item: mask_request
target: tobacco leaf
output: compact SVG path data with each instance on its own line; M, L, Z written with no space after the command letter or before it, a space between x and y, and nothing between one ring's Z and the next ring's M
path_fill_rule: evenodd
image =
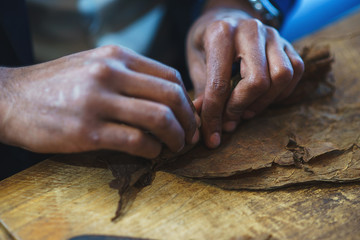
M281 105L290 105L312 101L315 99L332 95L335 90L333 79L329 73L331 70L332 63L334 62L334 58L331 54L329 45L326 45L318 47L315 46L305 47L301 50L300 54L304 62L305 70L301 80L296 87L291 95L284 101L282 101Z
M208 149L202 145L197 146L191 151L182 156L176 158L162 168L168 171L183 176L196 178L207 177L224 177L243 172L248 172L263 168L270 167L275 163L281 165L296 165L299 163L308 162L313 159L329 152L345 150L358 143L359 139L360 119L360 105L349 106L345 108L323 107L315 107L308 105L303 105L296 108L290 109L286 111L268 111L268 113L256 119L242 124L234 134L224 136L223 144L220 148L213 150Z
M136 194L143 188L151 184L155 173L153 169L153 164L150 160L132 156L124 153L112 151L97 151L93 152L89 152L70 155L71 161L69 161L69 155L58 155L50 159L53 161L60 162L64 164L92 168L102 168L111 170L114 179L109 184L110 187L116 189L119 195L119 199L118 206L112 221L119 220L131 206L136 197Z
M265 190L274 189L290 185L297 184L315 182L347 182L360 180L360 150L358 146L354 145L349 149L342 151L334 151L320 156L308 163L302 164L298 166L282 166L275 164L272 167L251 172L236 175L229 177L221 178L201 179L201 181L226 189L242 189Z
M120 153L112 152L104 153L97 157L100 158L107 163L108 167L111 171L115 179L110 182L109 185L112 188L117 189L120 197L118 204L118 207L112 220L113 221L118 221L130 207L135 199L138 192L143 188L151 184L155 173L152 168L152 164L149 160Z

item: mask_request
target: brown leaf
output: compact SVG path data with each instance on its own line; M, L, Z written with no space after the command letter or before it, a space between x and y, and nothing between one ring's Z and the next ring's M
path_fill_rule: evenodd
M117 210L114 217L113 217L112 221L118 220L128 210L132 203L135 199L137 194L142 188L151 184L155 173L152 169L151 161L144 159L131 156L130 155L113 152L106 152L97 157L100 158L107 163L108 167L111 171L115 179L109 183L110 187L118 190L120 197Z
M360 180L360 151L358 146L354 146L349 149L344 151L336 151L328 153L314 159L309 163L297 167L293 166L281 166L276 164L269 168L259 170L249 173L240 174L229 177L223 178L201 179L205 182L226 189L273 189L295 184L324 181L322 182L343 182Z

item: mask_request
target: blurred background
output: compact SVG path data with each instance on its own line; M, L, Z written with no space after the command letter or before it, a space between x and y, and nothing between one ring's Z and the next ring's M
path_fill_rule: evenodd
M184 62L184 49L174 49L183 48L186 29L175 22L190 18L183 13L189 12L186 5L194 1L134 0L27 0L29 8L35 55L37 62L48 61L69 54L109 44L116 44L128 47L140 53L156 59L177 68L181 71L180 60ZM312 33L332 23L347 14L360 10L360 0L299 0L280 31L287 40L293 41ZM177 44L166 46L172 42Z
M306 35L316 31L325 26L348 14L356 11L360 11L360 0L299 0L297 5L290 15L283 27L281 31L282 35L289 40L292 41L296 40ZM360 29L360 22L359 24L359 31Z

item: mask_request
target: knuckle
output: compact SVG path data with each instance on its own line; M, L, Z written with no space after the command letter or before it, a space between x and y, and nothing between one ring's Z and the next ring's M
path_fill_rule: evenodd
M132 134L128 134L126 138L126 142L125 144L132 153L134 153L139 149L141 149L145 142L144 135L143 137L144 133L143 132L137 129L133 129L135 130L130 133Z
M88 141L92 146L96 146L96 147L101 145L101 141L100 134L95 130L90 130L92 131L87 131L87 132L86 136Z
M215 80L211 82L210 87L210 88L214 95L219 96L223 96L228 94L230 89L230 86L228 82L220 78L220 79Z
M244 21L243 26L246 31L251 35L252 39L257 39L261 37L262 35L266 34L266 30L263 23L260 20L256 19L248 19Z
M292 80L293 76L293 69L289 66L282 66L274 69L272 76L273 83L277 85L285 84L288 82Z
M244 26L246 26L246 27L254 30L255 29L260 29L264 27L263 23L260 20L253 18L249 19L244 20Z
M78 139L82 139L84 144L97 148L95 147L99 147L101 144L101 140L99 132L97 128L90 122L85 119L82 119L78 121L76 125L76 131Z
M305 69L305 65L301 57L300 56L296 56L298 57L292 59L292 62L294 70L296 74L302 75L302 73L303 73Z
M88 70L88 74L95 79L105 79L109 78L112 72L112 70L110 66L104 61L97 61L99 62L95 62L89 65Z
M167 74L167 79L175 83L180 85L182 84L182 80L181 75L179 71L173 68L169 68L169 70Z
M217 20L213 22L212 22L207 29L206 34L217 38L220 37L224 37L228 36L232 34L233 29L230 23L226 21L222 20Z
M278 32L275 28L269 26L267 27L266 28L267 36L271 38L272 39L276 39L274 38L278 37L279 33Z
M181 86L177 84L172 84L169 86L171 86L169 90L166 92L168 92L167 96L168 100L169 101L171 106L178 106L182 104L183 102L183 90Z
M115 45L105 45L107 46L100 47L99 50L104 57L116 57L123 52L121 48L119 46Z
M231 29L231 26L229 22L222 20L216 20L218 21L214 21L210 26L210 28L212 28L222 33L229 33Z
M252 94L259 95L268 91L270 87L270 81L268 78L268 77L261 75L256 75L252 77L250 77L248 83L248 89Z
M155 119L157 127L163 129L169 129L172 125L174 118L174 116L171 109L170 108L166 106L163 106L159 108L156 115L156 119Z

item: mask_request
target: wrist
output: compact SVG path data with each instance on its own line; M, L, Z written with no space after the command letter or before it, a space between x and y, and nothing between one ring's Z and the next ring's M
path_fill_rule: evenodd
M205 5L204 8L204 12L212 11L222 9L229 9L240 10L246 13L252 17L256 18L260 17L249 2L248 0L208 0Z
M282 15L280 11L275 7L267 0L208 0L205 5L204 12L215 11L221 9L230 9L239 10L245 13L251 17L259 20L265 24L269 25L278 29L281 25Z

